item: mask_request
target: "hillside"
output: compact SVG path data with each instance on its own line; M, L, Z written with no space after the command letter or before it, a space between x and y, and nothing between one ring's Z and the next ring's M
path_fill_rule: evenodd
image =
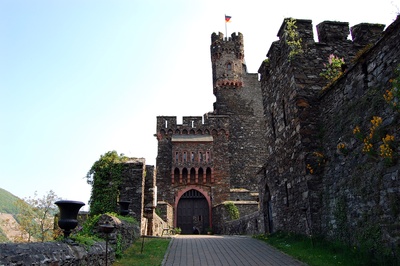
M15 205L15 203L19 198L7 191L1 188L0 189L0 213L17 214L18 211Z

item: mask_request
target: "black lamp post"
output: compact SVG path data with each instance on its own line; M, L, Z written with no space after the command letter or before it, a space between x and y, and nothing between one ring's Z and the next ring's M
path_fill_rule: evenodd
M114 227L114 226L107 223L106 224L100 225L100 228L102 232L106 234L106 261L105 265L107 266L108 264L108 246L109 234L113 231Z
M85 205L83 202L77 201L61 200L54 203L58 206L58 207L60 211L60 218L58 222L59 227L64 231L64 239L68 238L70 234L72 229L73 229L78 225L77 216L79 211L81 207Z

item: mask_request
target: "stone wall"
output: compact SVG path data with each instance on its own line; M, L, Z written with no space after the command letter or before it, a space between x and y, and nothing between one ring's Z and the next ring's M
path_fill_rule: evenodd
M220 234L231 235L252 235L259 234L265 232L263 227L262 214L261 216L259 211L252 213L244 216L236 220L228 221L223 224L223 226L220 231Z
M43 243L24 243L0 244L0 265L14 266L15 265L61 265L72 266L80 265L89 266L96 265L100 266L105 265L106 253L106 242L100 242L95 244L88 249L82 246L75 246L60 242L45 242ZM114 261L115 255L111 248L108 250L108 260L109 266Z
M120 190L120 194L119 201L126 201L130 202L129 209L131 215L140 223L144 210L144 200L145 178L145 174L146 170L145 159L140 158L138 159L132 159L124 164L122 175L122 184Z
M214 233L219 234L249 234L260 233L264 232L260 222L261 217L259 211L259 204L254 201L235 201L234 204L238 209L240 218L236 220L232 220L224 204L220 204L215 206L212 210L213 218L212 228Z
M383 96L387 89L391 89L390 79L394 78L394 70L400 63L400 53L398 46L400 39L400 18L387 28L382 38L362 54L346 73L334 84L325 90L321 96L321 112L320 119L323 133L322 138L324 155L328 158L324 168L322 181L323 189L321 196L323 207L320 212L322 217L321 230L325 235L338 236L343 240L359 243L372 240L376 243L382 242L391 247L400 245L400 212L398 206L400 198L400 165L398 160L400 152L399 142L400 136L400 113L392 109L385 101ZM371 121L375 115L382 118L382 124L375 134L377 139L372 141L373 147L370 155L363 152L363 140L359 140L353 132L355 127L359 126L361 133L365 136L370 133ZM396 142L394 153L395 161L391 164L387 164L379 155L379 146L383 144L382 139L387 134L393 135ZM345 145L343 149L338 148L338 143Z
M263 95L264 113L268 127L266 131L268 152L263 168L259 171L260 204L267 232L282 230L306 234L321 234L345 240L350 243L358 243L368 241L393 245L399 245L399 212L396 204L399 192L399 160L390 166L386 165L378 155L370 156L362 152L363 143L354 136L353 130L358 124L365 135L369 134L372 116L381 116L383 121L377 140L373 143L375 151L382 143L381 138L388 134L394 135L395 139L399 139L399 114L392 110L384 101L383 94L390 86L389 80L394 77L394 70L400 62L398 44L400 40L399 17L397 20L382 33L384 25L362 23L351 28L352 40L348 40L349 28L348 23L342 22L325 21L317 25L319 42L314 42L311 20L296 20L297 29L302 41L302 51L290 60L288 56L291 48L286 43L287 33L285 35L286 19L278 33L279 40L273 43L267 55L268 59L263 62L259 70ZM331 84L319 75L323 70L330 54L343 58L346 62L344 75ZM398 144L394 152L396 159L399 155ZM344 144L346 149L338 149L338 144Z
M71 242L59 242L27 243L14 243L0 244L0 265L8 266L19 265L75 265L82 265L87 266L98 265L100 266L105 265L106 253L106 241L97 242L90 247ZM135 240L139 238L139 226L128 222L122 221L115 217L103 214L99 219L95 227L94 233L105 240L107 236L101 231L100 225L106 224L113 225L115 229L108 235L108 265L111 265L115 258L116 246L120 246L122 251L132 245Z

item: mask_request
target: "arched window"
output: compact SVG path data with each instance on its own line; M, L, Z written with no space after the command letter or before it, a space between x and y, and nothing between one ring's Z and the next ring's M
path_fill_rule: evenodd
M191 168L190 173L190 184L195 184L195 182L196 172L194 168Z
M187 168L183 168L182 173L182 180L185 185L188 181L188 172Z
M204 173L203 168L200 167L198 170L198 180L200 184L203 183L207 182L206 181L204 178Z
M227 63L226 67L227 65L227 70L230 71L232 70L232 64L230 63L231 62Z
M208 167L206 170L206 181L207 183L211 183L212 182L211 173L211 168Z
M175 163L178 163L179 161L179 152L175 152Z
M191 152L191 162L194 162L195 158L195 153L193 152Z
M201 152L199 152L199 162L203 162L203 153Z
M187 153L185 152L183 152L183 162L186 163L187 161Z
M178 185L180 177L180 173L179 168L175 168L174 171L174 183L177 183Z

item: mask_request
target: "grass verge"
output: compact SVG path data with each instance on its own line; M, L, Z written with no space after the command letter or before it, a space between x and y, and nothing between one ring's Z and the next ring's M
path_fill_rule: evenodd
M264 241L287 254L311 266L320 266L341 265L345 266L370 265L397 265L393 258L385 257L382 256L378 258L369 252L349 247L343 244L330 242L320 238L315 238L311 239L305 236L278 232L271 235L258 235L253 237Z
M123 253L122 258L117 260L113 265L114 266L134 265L137 266L157 266L161 265L163 258L168 246L171 239L161 238L144 238L143 252L141 253L143 237L134 242L132 246L130 247Z

